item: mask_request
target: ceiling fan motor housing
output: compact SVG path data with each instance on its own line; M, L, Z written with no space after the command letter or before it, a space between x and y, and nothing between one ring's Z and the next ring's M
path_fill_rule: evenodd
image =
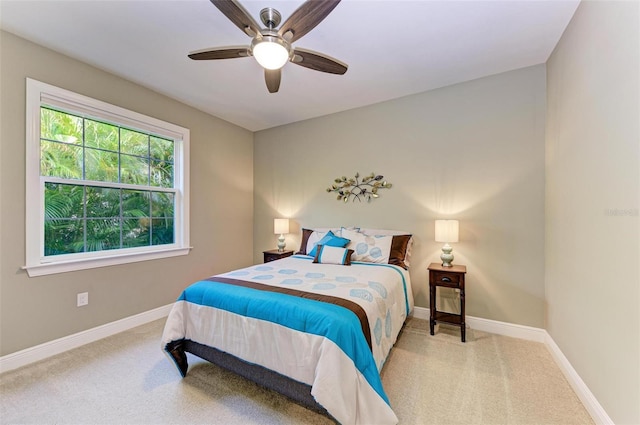
M268 7L260 10L260 18L264 25L269 29L274 29L280 24L281 20L281 14L277 10L273 8Z
M291 52L291 45L275 31L265 29L261 31L260 35L256 37L252 40L251 47L252 51L257 44L264 42L269 42L276 43L282 46L289 52Z

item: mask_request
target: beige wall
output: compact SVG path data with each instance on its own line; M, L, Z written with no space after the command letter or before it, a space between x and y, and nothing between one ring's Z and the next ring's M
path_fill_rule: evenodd
M427 265L439 260L441 244L434 242L434 219L450 217L460 219L460 243L454 244L455 263L467 265L467 315L538 327L544 326L544 162L545 66L539 65L374 105L259 132L255 135L254 155L255 261L260 261L262 250L273 249L277 242L273 230L273 217L291 217L297 225L287 237L288 247L297 247L301 227L355 225L406 230L415 235L411 275L417 305L428 308ZM366 174L372 171L385 176L394 186L371 203L342 203L324 190L339 176L353 177L356 172Z
M0 217L0 356L165 305L175 300L184 286L201 277L251 264L253 241L253 134L245 130L127 81L1 31L0 84L1 91L0 116L0 196L2 200ZM20 269L25 263L25 77L32 78L191 129L191 211L190 215L192 252L187 256L32 278ZM89 291L89 306L76 308L76 293Z
M548 62L548 95L546 181L546 266L547 330L614 422L618 424L640 424L640 226L638 212L640 205L640 57L640 15L638 2L605 2L583 1Z

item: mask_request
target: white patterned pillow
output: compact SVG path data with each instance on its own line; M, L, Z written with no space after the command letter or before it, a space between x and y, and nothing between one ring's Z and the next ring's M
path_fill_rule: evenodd
M371 236L386 235L393 235L389 264L397 265L409 270L411 253L413 244L413 238L410 232L394 230L372 229L362 228L357 231Z
M353 253L353 250L345 248L329 246L330 245L317 245L317 252L314 258L313 263L327 264L348 265L347 266L351 265L351 257Z
M385 264L389 262L391 248L393 237L392 235L376 235L370 236L351 229L342 228L341 233L343 238L350 239L350 243L345 247L353 250L352 261L368 262L373 263Z

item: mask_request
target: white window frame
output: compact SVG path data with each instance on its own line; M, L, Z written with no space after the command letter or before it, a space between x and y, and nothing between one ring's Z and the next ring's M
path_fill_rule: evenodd
M190 250L189 239L189 129L166 122L35 80L27 78L26 83L26 261L24 268L30 277L178 256L188 254ZM174 243L170 244L50 256L44 256L44 196L45 178L40 176L40 106L59 108L76 115L105 121L165 137L174 140L175 152L174 160L175 214L174 222L175 236Z

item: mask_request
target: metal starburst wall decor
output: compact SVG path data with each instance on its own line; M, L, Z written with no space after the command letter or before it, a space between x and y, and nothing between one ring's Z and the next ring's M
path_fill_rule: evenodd
M356 199L361 202L364 198L369 202L374 199L379 197L378 191L381 189L390 189L392 184L384 180L384 176L372 173L360 179L359 173L356 173L354 178L348 178L344 176L335 179L331 187L326 189L329 193L334 192L338 194L337 199L339 201L348 202L350 198L354 203Z

